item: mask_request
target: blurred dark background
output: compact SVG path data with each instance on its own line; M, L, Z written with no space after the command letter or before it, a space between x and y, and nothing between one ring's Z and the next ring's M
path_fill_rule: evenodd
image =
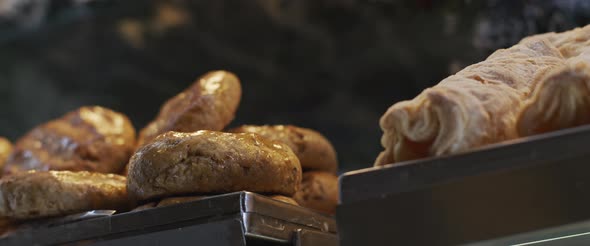
M468 65L483 59L496 49L510 46L525 36L542 32L567 30L590 22L590 1L578 0L526 1L498 0L366 0L249 0L185 1L43 0L0 0L0 135L15 140L33 127L83 105L101 105L126 113L139 129L155 116L162 102L189 86L198 76L210 70L225 69L236 73L243 82L243 99L234 124L293 124L318 130L332 140L339 154L342 171L369 167L380 150L381 131L377 122L388 107L398 101L412 98L425 88Z

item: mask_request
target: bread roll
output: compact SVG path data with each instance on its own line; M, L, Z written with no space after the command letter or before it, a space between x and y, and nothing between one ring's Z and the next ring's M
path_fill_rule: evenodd
M240 133L255 133L269 139L282 142L288 145L298 157L304 170L321 170L335 173L337 170L337 160L336 153L331 143L320 133L310 129L302 128L290 125L280 125L270 126L266 125L262 126L246 125L229 130L229 132Z
M563 33L549 33L531 37L534 38L547 38L561 53L566 60L564 64L554 69L537 84L535 90L525 104L518 118L517 127L520 136L527 136L586 124L590 124L590 25L583 28L579 28Z
M196 193L222 193L246 190L255 192L291 195L298 189L301 181L301 167L298 159L288 146L282 143L269 140L255 134L238 134L209 131L199 131L194 133L187 133L169 132L160 136L137 151L130 161L128 179L128 189L131 194L141 200Z
M326 213L331 214L335 214L338 201L338 177L331 173L325 172L313 171L313 172L304 172L301 188L294 196L294 199L299 205Z
M169 131L184 132L193 132L199 130L208 130L219 131L232 121L239 104L241 96L241 87L239 79L232 73L225 71L214 71L206 74L201 77L190 87L181 93L169 100L162 106L158 115L155 120L148 124L145 128L141 130L139 140L139 146L142 146L159 135Z
M12 152L13 148L12 145L8 139L0 137L0 168L3 168L5 163Z
M376 165L382 165L401 161L462 152L485 145L519 137L516 125L517 118L535 85L548 73L553 69L564 64L565 60L555 46L545 38L530 38L508 49L496 51L484 61L470 66L442 81L437 85L424 91L413 100L400 102L390 107L379 122L384 132L381 143L385 149L376 160Z
M30 170L55 170L88 171L104 173L120 173L128 161L135 147L135 131L129 119L124 115L105 108L95 106L93 107L83 107L67 114L60 118L46 123L35 128L16 142L14 150L5 167L5 173L12 173Z
M61 216L90 210L105 209L117 209L126 208L130 205L127 195L125 177L117 175L85 172L55 171L29 171L3 177L0 181L0 218L7 218L11 220L17 220L34 219L55 216Z

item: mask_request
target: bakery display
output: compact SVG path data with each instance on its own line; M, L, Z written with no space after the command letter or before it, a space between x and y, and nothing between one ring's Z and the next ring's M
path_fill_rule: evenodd
M298 159L288 146L282 143L266 139L258 135L250 133L236 134L202 130L192 133L169 132L160 136L153 141L139 149L130 160L128 178L128 187L129 193L140 200L144 200L195 193L222 193L245 190L254 192L292 195L298 190L301 180L301 166Z
M91 107L82 107L59 118L36 127L15 143L14 150L5 167L5 173L10 174L30 170L55 170L88 171L104 173L120 173L127 162L135 147L135 131L129 119L123 114L102 107L95 106Z
M199 130L208 130L219 131L225 128L233 119L241 98L241 87L240 82L237 76L230 72L224 71L212 71L202 76L191 86L181 93L164 103L157 117L143 129L140 131L139 142L140 147L159 135L169 131L184 132L193 132Z
M315 171L303 173L303 177L301 187L294 196L294 200L301 206L313 209L330 214L335 214L337 203L338 205L338 177L332 173L326 172Z
M435 86L425 90L414 99L397 103L390 107L380 120L380 124L384 133L381 142L385 149L376 160L376 166L407 160L462 152L488 144L519 137L516 125L517 117L536 84L555 68L563 65L564 59L558 49L546 38L539 37L528 39L510 48L496 51L484 61L467 67L456 74L448 77Z
M31 171L18 173L4 177L0 181L0 217L12 220L23 220L66 215L96 209L119 209L128 207L130 203L127 196L126 187L126 178L118 175L85 172L55 171Z
M8 139L0 137L0 168L3 168L5 163L12 152L13 147L11 143Z
M288 145L293 151L299 159L304 170L321 170L335 173L337 170L337 158L336 153L331 143L323 135L316 131L310 129L298 127L290 125L265 125L261 126L249 125L245 125L236 128L230 129L229 132L240 133L255 133L269 139L282 142Z

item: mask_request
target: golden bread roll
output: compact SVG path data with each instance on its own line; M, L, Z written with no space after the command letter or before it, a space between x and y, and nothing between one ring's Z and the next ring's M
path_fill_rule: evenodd
M12 220L22 220L67 215L90 210L105 209L116 209L127 208L130 204L126 190L126 178L118 175L85 172L55 171L29 171L3 177L0 181L0 218L6 218Z
M246 190L254 192L292 195L299 187L301 180L301 167L298 159L288 146L282 143L268 140L258 135L249 133L239 134L208 131L200 131L193 133L169 132L160 136L153 141L138 150L130 160L128 178L128 189L131 195L141 200L196 193L225 193Z
M290 125L278 125L270 126L266 125L262 126L245 125L240 127L229 130L229 132L240 133L255 133L269 139L282 142L288 145L299 158L301 165L304 170L319 170L333 172L337 172L337 158L336 153L331 143L320 133L310 129L298 127Z
M376 160L376 165L381 165L408 160L463 152L485 145L519 137L516 127L517 118L533 88L542 78L554 68L563 65L565 61L560 52L545 38L530 38L510 48L496 51L484 61L467 67L456 74L446 78L437 85L424 91L414 99L397 103L390 107L380 120L381 127L384 132L381 142L385 149Z
M35 128L16 142L13 153L6 164L5 173L12 173L30 170L56 170L87 171L105 173L120 173L128 161L135 147L135 131L129 119L124 115L102 107L95 106L93 107L83 107L69 113L58 119L46 123Z
M0 168L3 168L5 163L12 152L13 148L11 143L8 139L0 137Z
M301 206L324 212L330 214L335 214L339 198L338 189L338 177L332 173L326 172L313 171L303 173L303 178L300 190L294 195L294 200Z
M162 106L158 115L155 120L148 124L145 128L141 130L139 140L139 146L142 146L159 135L169 131L184 132L193 132L199 130L206 130L219 131L232 121L239 104L241 97L241 87L239 79L232 73L225 71L214 71L206 74L201 77L191 86L181 93L169 100Z

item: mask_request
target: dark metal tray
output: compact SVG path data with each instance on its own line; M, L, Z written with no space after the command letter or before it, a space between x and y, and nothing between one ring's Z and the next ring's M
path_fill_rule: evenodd
M590 125L494 145L467 153L439 158L419 160L346 173L340 180L341 203L338 208L337 219L342 246L355 245L453 245L493 239L530 231L577 222L590 219L590 138Z
M0 241L0 245L149 245L194 245L196 241L200 245L316 245L312 242L322 242L322 245L337 245L335 220L331 217L300 207L273 200L267 197L248 192L237 192L170 206L120 214L45 227L21 230Z

